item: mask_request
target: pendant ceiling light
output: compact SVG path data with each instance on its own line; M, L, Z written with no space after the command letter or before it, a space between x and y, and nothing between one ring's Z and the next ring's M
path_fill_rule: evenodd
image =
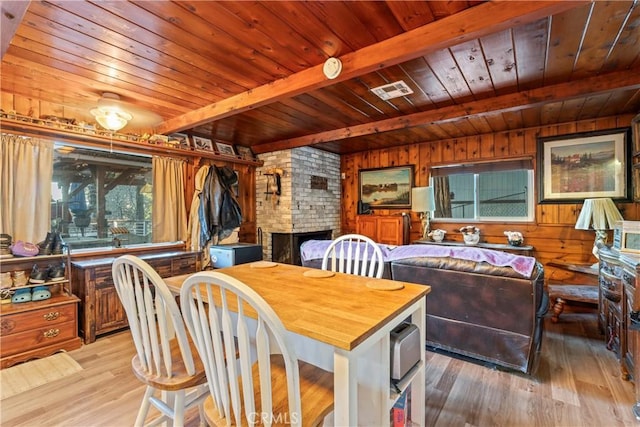
M115 132L125 127L129 121L134 117L131 114L125 111L117 104L120 98L116 94L108 93L104 93L102 97L98 102L98 106L90 111L100 126L108 130Z

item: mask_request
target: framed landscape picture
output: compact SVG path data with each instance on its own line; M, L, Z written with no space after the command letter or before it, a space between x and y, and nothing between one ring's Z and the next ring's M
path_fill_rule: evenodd
M540 203L580 203L586 198L598 198L605 197L620 201L629 199L630 181L630 164L627 157L630 145L630 128L619 128L609 130L548 137L538 139L538 150L537 171L539 183L538 198Z
M216 149L219 153L232 156L236 154L232 145L215 141Z
M209 151L213 151L213 145L211 139L201 137L197 136L193 136L194 148L198 150Z
M359 171L359 198L362 203L367 203L373 208L400 208L405 209L411 207L411 190L413 186L414 165L406 165L408 166L371 169L364 169Z

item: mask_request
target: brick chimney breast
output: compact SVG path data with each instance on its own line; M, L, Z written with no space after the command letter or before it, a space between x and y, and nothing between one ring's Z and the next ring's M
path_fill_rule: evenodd
M263 259L272 260L272 233L307 233L331 230L334 237L340 231L340 203L341 195L340 172L340 155L323 151L310 147L301 147L293 149L268 153L257 156L265 163L256 171L256 210L257 226L262 230L263 244ZM276 189L274 171L282 171L280 178L280 195L273 194Z

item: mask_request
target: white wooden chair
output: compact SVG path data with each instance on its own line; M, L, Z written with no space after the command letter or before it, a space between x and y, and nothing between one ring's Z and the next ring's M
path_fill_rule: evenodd
M173 426L183 426L185 410L195 405L199 406L201 422L204 418L203 402L208 395L204 367L196 352L189 340L177 302L163 280L153 268L140 258L130 255L125 255L116 259L112 267L112 273L115 287L121 302L125 310L136 350L136 354L132 360L132 369L137 378L147 386L134 426L144 425L151 403L163 414L148 425L155 425L173 419Z
M299 360L290 344L283 324L269 304L252 289L238 280L222 273L211 271L195 273L184 282L180 296L182 313L188 329L204 363L211 396L205 402L205 417L209 425L285 424L310 426L319 424L333 409L333 374ZM237 354L237 363L229 363L224 357L229 354Z
M381 278L384 270L384 263L382 251L378 245L371 239L365 236L356 234L348 234L336 238L329 246L324 254L321 269L328 270L357 275L377 278Z

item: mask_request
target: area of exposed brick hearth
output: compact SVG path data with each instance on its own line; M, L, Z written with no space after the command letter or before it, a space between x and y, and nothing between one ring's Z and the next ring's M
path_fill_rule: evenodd
M331 238L340 231L340 199L341 195L340 174L340 156L309 147L291 149L259 155L264 164L256 171L256 192L257 202L256 210L257 226L262 233L263 259L285 262L294 262L298 247L285 248L277 247L278 260L273 259L273 234L276 233L276 244L299 245L305 240L316 235ZM278 191L276 174L280 175L280 195L274 194Z

